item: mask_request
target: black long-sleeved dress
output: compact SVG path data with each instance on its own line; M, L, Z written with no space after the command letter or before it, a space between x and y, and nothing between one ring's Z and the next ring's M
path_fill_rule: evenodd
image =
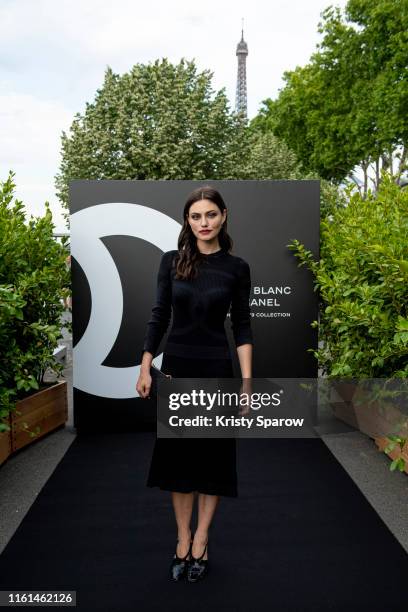
M161 369L176 378L188 378L233 377L231 354L224 326L226 315L230 309L232 330L236 346L248 343L253 344L249 298L251 285L250 268L246 261L223 249L207 255L202 254L197 277L190 281L174 279L176 250L163 253L158 274L157 296L147 328L142 353L147 350L155 356L163 336L167 331L173 311L173 324L165 346ZM216 439L194 438L170 439L158 438L155 443L147 482L147 486L157 486L167 491L188 492L195 491L216 495L237 496L236 452L236 442L234 438Z

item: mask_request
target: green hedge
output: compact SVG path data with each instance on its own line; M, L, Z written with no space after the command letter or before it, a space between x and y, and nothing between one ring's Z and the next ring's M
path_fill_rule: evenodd
M321 221L320 262L315 261L312 253L295 239L288 246L302 262L298 265L305 265L312 271L315 281L315 290L320 292L319 322L315 321L310 324L319 327L319 350L309 349L317 358L323 374L329 377L359 377L370 378L397 377L408 378L408 188L402 189L394 183L390 175L384 174L378 193L370 193L364 200L352 186L347 191L347 205L343 208L334 209L332 214Z
M66 247L67 238L63 238L60 245L53 237L52 213L47 202L45 215L27 221L23 203L14 198L15 185L13 181L14 173L11 172L7 180L0 183L0 388L0 431L9 429L6 420L16 401L42 387L44 371L49 368L60 374L63 366L54 360L53 353L61 336L61 316L64 310L61 299L68 295L70 283L70 275L66 260L68 253Z

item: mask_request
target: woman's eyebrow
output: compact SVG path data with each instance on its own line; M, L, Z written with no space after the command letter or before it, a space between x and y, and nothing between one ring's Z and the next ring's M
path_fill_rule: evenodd
M211 209L207 211L206 210L204 214L210 212L216 212L216 210L215 209ZM193 212L190 214L201 214L203 213Z

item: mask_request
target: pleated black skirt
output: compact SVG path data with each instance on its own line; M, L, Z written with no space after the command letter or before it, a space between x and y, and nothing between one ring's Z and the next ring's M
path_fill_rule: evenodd
M147 482L148 487L158 487L163 490L187 493L195 491L206 494L233 497L237 497L236 442L235 438L187 438L173 439L157 438L154 445ZM228 378L233 377L232 361L228 359L191 359L169 355L164 352L161 369L166 373L178 378Z

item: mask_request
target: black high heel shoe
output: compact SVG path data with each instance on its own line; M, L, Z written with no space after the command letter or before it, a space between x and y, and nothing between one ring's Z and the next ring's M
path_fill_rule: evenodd
M188 569L187 578L189 582L196 582L202 579L207 574L209 566L208 561L203 559L207 549L208 543L208 539L202 554L199 558L195 558L191 551L191 556L190 560L188 564Z
M193 540L191 538L189 549L185 557L177 557L177 547L176 552L172 561L170 568L170 576L173 581L179 581L186 575L188 567L188 562L189 564L188 558L191 552L192 544ZM179 541L177 539L177 544Z

